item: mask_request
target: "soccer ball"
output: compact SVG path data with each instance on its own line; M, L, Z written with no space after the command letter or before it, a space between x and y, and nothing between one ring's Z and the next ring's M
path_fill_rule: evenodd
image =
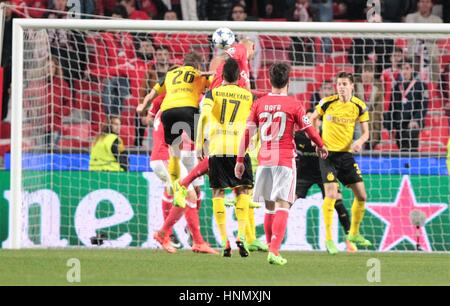
M231 46L235 41L235 36L233 32L228 28L218 28L213 34L212 39L213 42L216 48L225 48Z

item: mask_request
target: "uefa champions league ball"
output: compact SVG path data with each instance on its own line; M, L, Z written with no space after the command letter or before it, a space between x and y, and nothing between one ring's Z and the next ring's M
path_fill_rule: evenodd
M226 48L232 45L235 41L235 36L233 32L228 28L218 28L213 34L212 39L213 42L216 48Z

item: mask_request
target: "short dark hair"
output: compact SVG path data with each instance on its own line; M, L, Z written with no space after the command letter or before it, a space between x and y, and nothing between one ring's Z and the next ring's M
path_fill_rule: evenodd
M243 5L239 3L237 3L233 5L231 11L232 11L236 8L238 7L243 9L244 13L246 13L246 7Z
M402 62L402 66L406 64L409 64L412 68L413 66L413 60L410 58L404 58L404 60Z
M202 64L202 57L197 53L195 52L191 52L187 54L184 59L184 65L187 66L191 66L195 68L200 65Z
M119 15L124 19L128 18L128 13L126 9L123 5L118 5L114 7L111 13L111 15Z
M403 49L399 47L395 47L392 53L392 54L397 53L402 53L403 55Z
M288 84L289 80L289 75L291 68L287 63L281 62L275 62L270 68L270 82L273 87L279 89L283 88Z
M223 67L223 71L222 75L223 79L227 82L232 83L236 82L239 79L240 71L238 63L232 58L228 58L225 63Z
M353 74L348 72L343 71L338 73L336 79L343 78L348 78L352 84L353 82L354 84L354 78Z
M373 72L375 71L374 66L373 64L366 64L368 63L364 64L362 68L362 72Z
M169 50L169 48L165 45L160 45L156 47L155 51L162 50L170 51Z

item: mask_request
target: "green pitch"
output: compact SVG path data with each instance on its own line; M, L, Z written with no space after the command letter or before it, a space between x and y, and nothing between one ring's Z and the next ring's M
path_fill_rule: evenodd
M74 285L67 281L67 275L72 266L67 265L69 259L76 258L80 263L81 285L246 285L264 286L269 285L450 285L450 254L400 253L361 253L352 254L340 253L334 257L322 252L282 252L283 256L289 260L286 266L271 266L266 261L267 253L253 253L247 258L240 258L236 250L231 259L212 255L195 254L189 251L182 251L172 255L159 250L93 250L71 249L68 250L22 250L18 251L0 250L0 285ZM367 262L372 258L379 259L381 283L369 283L366 275L377 275L368 271L375 267Z

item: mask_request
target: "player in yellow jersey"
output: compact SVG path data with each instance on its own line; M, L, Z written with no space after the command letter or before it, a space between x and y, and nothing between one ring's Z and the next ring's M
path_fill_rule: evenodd
M311 118L314 125L317 119L322 118L322 138L329 151L328 159L320 159L320 168L325 191L325 197L323 206L324 218L326 229L326 249L331 254L336 254L338 251L332 239L332 222L335 202L339 198L338 189L338 180L351 189L355 196L352 207L352 218L348 240L360 246L366 247L371 245L370 241L366 240L359 232L360 225L363 219L365 208L365 204L367 196L361 172L352 154L361 151L365 142L369 139L369 116L368 109L365 103L353 95L354 87L353 75L346 72L342 72L337 75L337 88L338 94L323 98L317 106ZM362 135L353 143L353 136L357 120L361 125Z
M240 72L238 64L235 60L230 58L225 62L222 75L224 80L223 84L207 93L203 101L203 107L198 126L196 148L199 152L199 156L204 156L203 150L204 146L204 128L209 120L209 141L207 150L209 157L209 171L210 185L213 190L213 210L215 219L221 235L223 249L222 256L231 257L231 249L226 228L226 216L224 190L230 188L235 191L237 198L235 209L238 225L238 236L236 242L241 256L246 257L250 254L245 241L245 233L248 217L250 198L249 192L253 185L253 177L250 158L247 153L245 158L246 170L241 179L235 177L234 172L239 146L253 102L253 95L247 90L236 85Z
M142 113L146 110L148 104L159 94L165 93L166 95L160 109L162 113L161 118L164 128L165 142L171 147L171 155L179 158L179 146L182 141L182 134L184 130L193 142L195 137L194 128L195 115L199 113L199 100L205 89L209 86L209 82L206 76L199 71L202 61L201 55L194 53L188 53L184 59L184 65L176 68L167 72L166 76L157 83L149 94L144 99L143 103L138 106L137 112Z

